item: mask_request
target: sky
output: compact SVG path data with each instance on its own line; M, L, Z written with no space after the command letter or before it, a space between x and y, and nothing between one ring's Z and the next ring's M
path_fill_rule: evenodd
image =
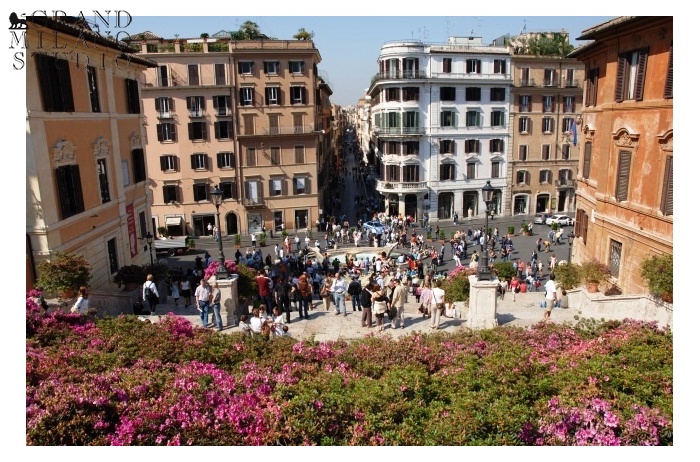
M331 102L344 106L357 103L369 86L372 76L378 72L377 60L382 46L385 42L408 39L419 40L425 43L446 43L449 36L480 36L485 44L505 34L516 35L524 29L529 32L566 30L569 34L571 44L575 46L585 43L576 41L581 31L605 22L615 16L584 17L580 16L384 16L295 16L283 17L252 15L238 16L203 16L195 18L172 16L136 16L140 10L136 9L132 14L134 21L124 30L131 35L148 30L164 38L171 39L177 34L182 38L199 38L202 33L214 34L222 30L237 30L241 24L248 20L257 23L262 33L274 38L291 40L301 27L314 34L313 41L321 56L322 60L318 67L325 75L333 91Z
M134 19L126 32L150 30L165 37L197 37L204 32L212 34L222 29L235 30L245 19L256 22L264 34L288 40L302 27L315 34L313 40L322 57L319 69L325 72L334 91L332 101L338 105L355 104L377 70L376 61L383 42L405 39L418 39L432 43L444 43L449 35L481 35L486 43L503 34L516 34L525 26L528 31L568 29L572 45L581 31L619 15L674 15L674 47L684 56L693 56L694 39L696 26L694 10L678 8L672 3L639 1L634 4L596 0L584 2L530 2L502 0L495 7L489 2L443 1L402 3L361 0L338 2L307 0L296 2L269 0L262 2L209 2L201 7L188 2L152 2L120 0L116 2L15 2L5 8L5 18L12 12L30 14L36 10L63 10L72 15L82 10L89 20L93 10L126 10ZM674 314L674 394L679 405L674 413L674 460L687 460L686 449L695 442L695 410L699 410L694 397L695 369L697 345L698 308L692 287L697 277L696 253L680 246L674 269L677 273L676 310ZM6 202L5 254L8 302L4 308L9 311L20 311L23 301L22 293L13 288L14 264L25 261L22 244L26 235L14 222L15 217L25 215L20 201L11 200L25 182L12 161L26 150L25 72L12 69L12 50L6 47L2 70L7 109L2 113L6 167L0 183L0 193ZM25 380L25 359L21 346L25 337L21 328L9 323L3 334L3 350L13 353L5 356L4 367L9 380L5 381L0 400L5 415L0 421L0 440L10 442L12 448L23 449L23 460L42 460L54 455L55 448L25 448ZM678 139L680 156L676 164L677 186L683 194L677 194L677 210L683 211L674 217L674 240L694 246L698 231L696 209L690 202L695 200L698 163L694 148L688 145L693 120L688 98L677 98L673 113L681 114L673 122L680 127ZM677 60L676 94L690 95L698 74L695 70L697 59ZM289 448L276 455L288 460L323 460L340 453ZM434 456L434 448L397 448L381 456L413 460ZM563 456L568 460L590 460L590 456L611 456L609 452L582 452L569 449ZM353 456L379 457L378 448L344 449ZM529 461L543 453L511 448L510 454ZM98 456L103 460L122 460L127 452L101 451ZM92 460L95 453L70 451L71 460ZM635 451L636 460L649 460L652 454L658 459L659 452L650 453ZM493 447L485 452L471 447L468 454L494 456ZM550 16L564 13L579 14L585 10L601 16ZM171 453L170 459L183 461L183 452ZM450 457L454 452L438 448L440 455ZM420 12L422 16L406 16L403 10ZM505 12L509 16L493 16Z

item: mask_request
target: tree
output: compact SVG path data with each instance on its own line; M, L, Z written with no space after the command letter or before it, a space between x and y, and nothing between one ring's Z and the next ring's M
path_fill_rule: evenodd
M205 39L209 38L209 34L207 33L202 33L201 35L200 33L200 38Z
M297 33L292 37L298 40L309 40L313 39L314 35L315 35L314 32L309 32L304 29L306 28L300 28Z
M231 38L234 40L251 40L264 37L264 35L260 33L260 30L258 24L252 21L246 21L239 27L238 31L231 32Z

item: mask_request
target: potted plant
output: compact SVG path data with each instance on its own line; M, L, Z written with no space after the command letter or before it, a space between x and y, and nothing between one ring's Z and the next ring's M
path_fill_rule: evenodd
M642 261L641 268L641 275L646 281L652 295L659 297L666 302L673 303L673 257L670 253L648 257Z
M56 294L65 299L72 298L81 286L87 286L90 279L91 266L85 258L79 255L71 253L54 252L49 260L44 261L39 264L37 268L39 276L36 282L36 286L47 292Z
M281 235L283 240L288 236L288 232L287 231L283 229L281 232Z
M257 237L257 242L260 247L261 245L261 247L266 245L266 237L265 233L259 233Z
M233 238L234 245L236 248L240 248L241 246L241 235L239 234L235 234L231 237Z
M169 235L168 231L166 226L159 226L157 230L160 235L164 237L168 237Z
M313 237L313 233L311 228L307 229L306 234L311 240Z
M187 247L189 250L193 250L195 247L195 238L190 236L186 238Z
M528 223L523 221L521 224L521 234L524 236L531 236L531 231Z
M596 259L593 259L582 264L580 268L580 275L583 282L587 284L587 290L592 293L598 292L599 284L607 279L610 274L609 268L604 264Z
M508 226L507 229L507 233L511 238L514 234L515 230L514 226Z
M439 238L442 244L445 240L445 234L444 229L441 229L439 233Z
M428 231L426 235L426 239L428 240L432 240L432 232L430 231Z
M145 282L148 272L143 266L135 265L127 265L119 268L112 281L120 287L124 285L126 290L133 290Z

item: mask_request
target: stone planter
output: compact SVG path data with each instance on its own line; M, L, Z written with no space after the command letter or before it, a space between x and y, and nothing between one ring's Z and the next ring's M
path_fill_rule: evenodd
M590 293L595 293L599 292L599 283L597 282L588 282L587 285L587 291Z

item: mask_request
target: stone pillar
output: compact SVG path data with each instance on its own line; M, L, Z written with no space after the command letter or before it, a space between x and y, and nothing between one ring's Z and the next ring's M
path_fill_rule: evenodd
M469 309L466 322L464 327L475 329L493 328L498 326L496 315L496 302L497 294L496 289L499 283L497 278L485 281L479 281L475 274L469 277L470 288Z
M238 325L240 319L240 315L245 313L240 311L238 300L238 290L237 283L238 275L232 275L231 279L223 280L216 280L221 291L221 310L223 325L229 327ZM244 307L247 312L247 306Z
M405 219L406 216L405 211L405 198L403 193L398 193L398 198L399 208L398 213Z

